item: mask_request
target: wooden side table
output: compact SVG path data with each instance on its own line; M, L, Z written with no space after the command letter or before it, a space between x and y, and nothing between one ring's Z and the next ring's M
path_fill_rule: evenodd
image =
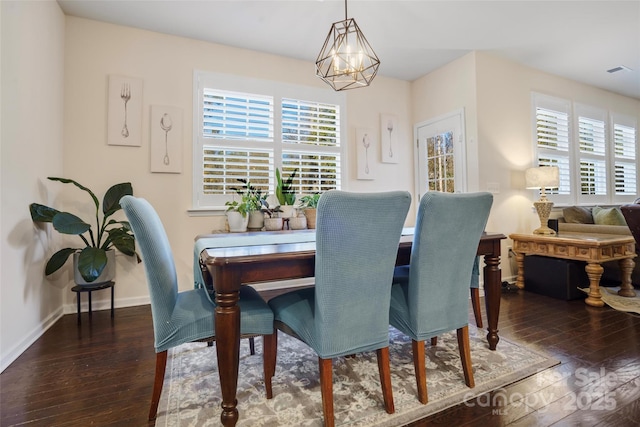
M78 285L74 286L71 290L77 293L77 321L79 325L81 322L81 294L84 292L88 293L88 297L89 317L93 316L92 315L92 292L95 291L110 288L111 290L111 318L115 317L114 316L114 293L115 281L111 281L92 285Z
M631 236L606 234L561 232L554 236L537 234L510 234L509 238L513 239L513 250L516 254L518 268L516 285L521 289L525 287L524 278L524 255L540 255L549 257L582 261L586 262L585 270L589 278L590 285L588 296L585 300L586 304L597 307L604 306L599 287L600 279L604 270L601 264L608 261L618 261L621 269L621 288L618 292L619 296L634 297L635 293L631 280L631 273L635 265L633 258L636 257L635 248L635 239Z

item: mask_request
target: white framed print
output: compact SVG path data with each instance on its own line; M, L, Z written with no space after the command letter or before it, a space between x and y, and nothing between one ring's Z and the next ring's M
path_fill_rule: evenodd
M150 120L150 158L151 172L162 173L182 173L182 145L183 123L183 110L179 107L151 105Z
M371 129L363 128L356 128L356 146L357 168L357 179L362 180L371 180L375 179L376 173L376 157L375 153L376 149L376 136Z
M381 122L381 161L384 163L398 163L398 120L397 116L389 114L381 114L380 118Z
M129 77L114 75L109 75L108 92L107 140L108 145L141 146L142 138L142 107L143 81L139 78Z

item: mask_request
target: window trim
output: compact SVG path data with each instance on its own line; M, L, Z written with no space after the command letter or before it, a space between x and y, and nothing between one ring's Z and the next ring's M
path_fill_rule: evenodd
M320 88L255 78L194 69L193 78L193 118L192 153L193 168L191 189L192 193L192 208L188 211L194 216L205 216L213 214L223 214L226 209L224 202L232 199L232 196L217 196L213 205L200 204L200 192L198 188L203 174L202 152L203 138L201 130L203 126L203 118L200 113L203 100L202 87L210 87L222 90L273 96L274 100L274 163L276 167L282 168L282 151L310 151L308 147L292 146L290 150L282 144L281 125L282 121L281 100L287 98L339 105L340 112L340 154L341 188L346 190L349 165L347 153L348 134L346 94L326 88ZM318 146L312 151L317 152L325 151L326 147Z

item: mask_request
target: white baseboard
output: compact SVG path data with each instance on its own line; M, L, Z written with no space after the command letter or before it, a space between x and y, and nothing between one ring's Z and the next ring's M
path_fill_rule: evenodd
M63 316L63 308L61 307L44 319L42 323L31 330L24 338L5 353L2 354L0 360L0 372L2 372L22 354L29 347L39 338L59 319Z
M114 308L123 308L150 304L150 296L144 296L142 297L125 298L115 299L114 302ZM111 300L110 299L92 300L92 311L110 310L111 306ZM73 304L66 304L64 307L64 314L77 314L77 306L74 302ZM88 298L86 297L82 299L81 306L81 313L88 312L89 308L88 303Z

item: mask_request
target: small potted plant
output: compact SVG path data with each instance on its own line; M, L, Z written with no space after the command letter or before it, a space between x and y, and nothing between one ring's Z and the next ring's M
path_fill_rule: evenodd
M226 202L227 210L227 216L229 223L229 227L231 232L247 231L247 229L256 230L261 230L264 225L264 215L261 210L262 206L262 202L265 198L262 193L261 189L254 187L247 179L237 178L237 180L243 184L242 187L231 187L240 197L240 201L235 200Z
M284 217L291 217L293 214L293 206L296 199L296 195L293 186L293 182L298 169L299 168L294 169L287 179L283 180L279 169L276 167L276 196L282 210Z
M124 195L133 195L131 183L123 183L117 184L108 189L104 196L102 204L102 219L100 219L100 202L94 193L86 187L71 179L52 177L48 180L61 182L67 184L71 183L91 196L95 207L96 230L94 231L91 224L87 223L77 216L67 212L62 212L44 205L33 203L29 206L31 217L34 222L47 223L52 223L54 229L60 233L79 236L83 243L83 247L71 247L62 249L53 254L46 264L45 274L49 275L59 270L66 262L70 255L74 254L74 281L80 285L89 285L107 282L113 280L115 273L115 248L127 255L137 256L135 249L135 239L130 227L128 221L117 221L109 218L121 209L119 202Z
M272 208L269 204L265 198L262 203L261 211L268 216L264 220L265 231L271 231L282 230L283 226L283 219L277 215L281 212L279 205Z
M304 214L307 219L307 227L310 229L315 229L316 223L316 215L318 203L322 194L320 192L309 195L302 196L299 200L300 204L300 208L303 209Z

